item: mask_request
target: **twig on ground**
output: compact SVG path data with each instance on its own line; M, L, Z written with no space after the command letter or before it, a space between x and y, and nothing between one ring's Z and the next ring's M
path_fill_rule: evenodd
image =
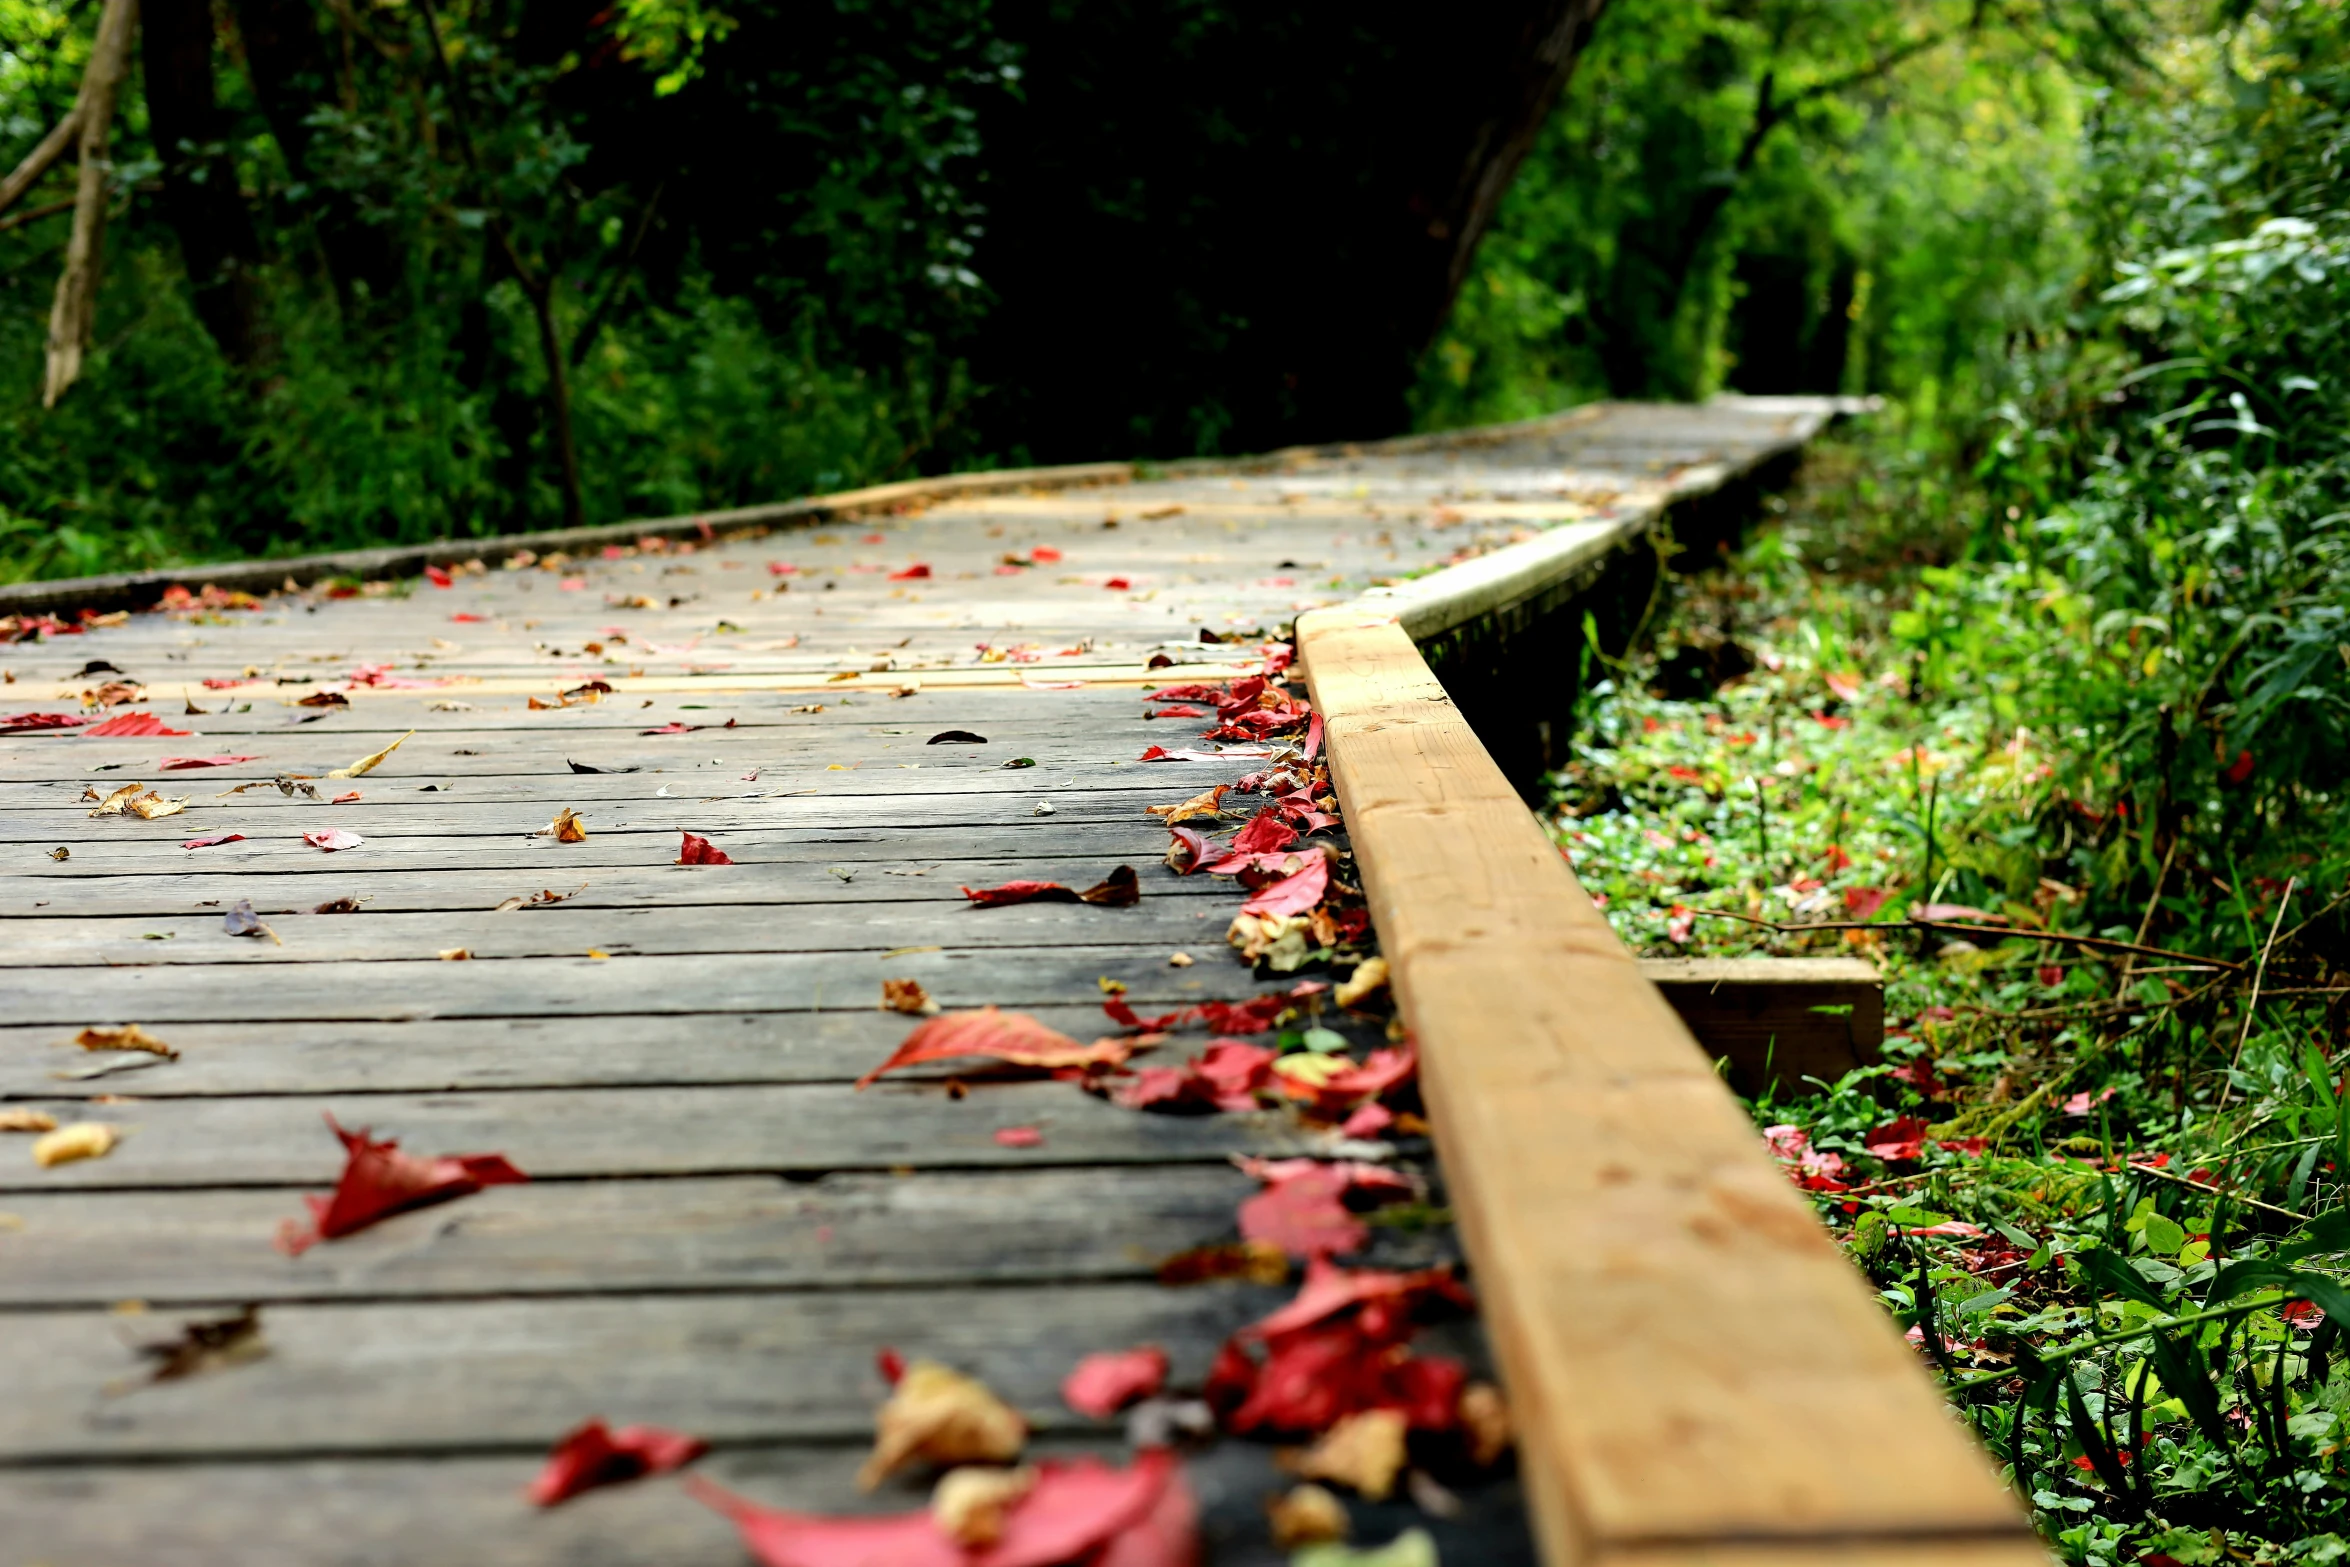
M2274 948L2298 878L2288 878L2267 940L2262 949L2254 975L2251 993L2245 1008L2243 1020L2218 1105L2221 1110L2227 1106L2233 1085L2233 1077L2237 1069L2255 1017L2261 993L2261 987L2269 957Z
M1896 922L1862 921L1810 922L1793 923L1776 921L1732 910L1693 910L1697 915L1733 919L1787 933L1840 931L1939 930L1967 934L2068 944L2104 951L2130 953L2163 958L2186 967L2241 972L2245 965L2225 959L2205 957L2109 938L2024 928L1917 919Z

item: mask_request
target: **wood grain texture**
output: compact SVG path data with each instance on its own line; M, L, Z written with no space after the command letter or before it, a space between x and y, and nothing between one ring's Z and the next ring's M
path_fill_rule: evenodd
M1304 617L1299 634L1312 694L1327 720L1334 774L1401 1007L1421 1046L1425 1092L1499 1355L1525 1432L1528 1484L1550 1561L1584 1564L1659 1542L1785 1542L1993 1535L2012 1540L2011 1560L2038 1557L2021 1517L1872 1298L1772 1162L1676 1016L1640 973L1396 625L1356 610Z

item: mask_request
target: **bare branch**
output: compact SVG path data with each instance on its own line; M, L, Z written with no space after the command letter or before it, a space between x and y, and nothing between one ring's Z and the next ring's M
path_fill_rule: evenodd
M14 204L57 160L78 135L80 107L78 102L0 184L0 212Z
M137 0L106 0L74 113L79 136L79 169L74 221L53 305L48 337L43 406L51 408L78 378L92 333L109 183L106 151L117 95L128 72L130 39L137 21Z

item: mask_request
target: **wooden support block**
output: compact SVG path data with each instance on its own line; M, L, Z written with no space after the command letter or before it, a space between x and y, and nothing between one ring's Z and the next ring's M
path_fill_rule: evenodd
M1812 1079L1832 1084L1845 1072L1880 1059L1884 1021L1883 982L1874 965L1858 958L1747 958L1743 959L1642 959L1641 975L1656 986L1707 1054L1729 1065L1729 1080L1741 1093L1754 1097L1775 1079L1781 1096L1809 1091Z
M1521 1471L1548 1567L1657 1563L1838 1561L2016 1567L2047 1562L2016 1504L1856 1271L1823 1231L1678 1018L1639 970L1397 624L1356 607L1301 616L1298 641L1399 1008L1419 1044L1423 1091L1521 1441Z

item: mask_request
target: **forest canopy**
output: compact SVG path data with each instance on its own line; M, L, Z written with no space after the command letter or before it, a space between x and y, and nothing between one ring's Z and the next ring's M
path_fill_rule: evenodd
M1887 392L1936 429L1979 431L2035 348L2068 331L2110 281L2130 225L2118 128L2178 119L2209 92L2194 49L2279 7L2058 0L1486 0L1466 7L968 0L622 0L0 0L0 159L15 167L69 121L110 15L135 13L109 139L92 170L103 199L86 358L61 392L49 349L83 173L70 145L0 213L0 568L15 578L676 513L968 466L1225 453L1544 412L1596 395L1694 397L1719 389Z

